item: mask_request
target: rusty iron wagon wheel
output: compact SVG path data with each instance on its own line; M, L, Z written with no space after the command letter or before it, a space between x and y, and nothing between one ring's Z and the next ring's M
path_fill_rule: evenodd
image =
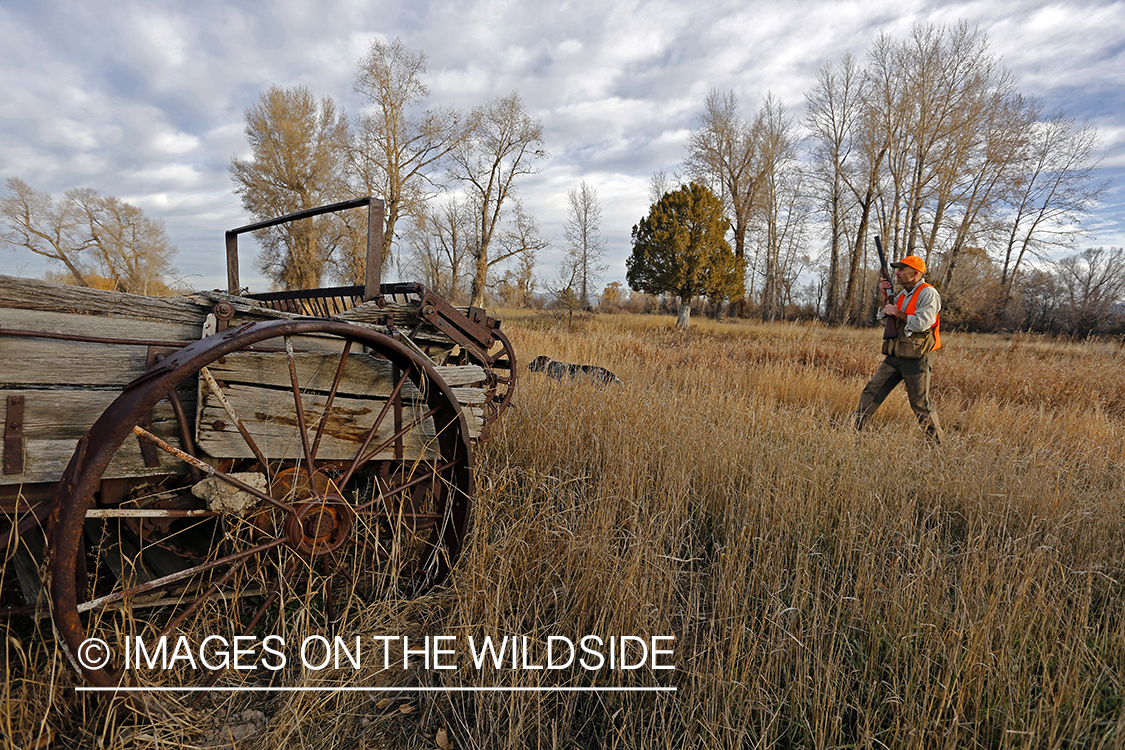
M350 611L375 598L411 596L442 580L459 554L470 516L472 454L466 419L453 393L429 361L380 332L332 320L285 320L252 324L208 337L165 358L124 390L82 439L61 481L51 550L51 593L55 628L75 668L95 687L115 689L153 684L208 685L247 678L224 661L222 648L194 650L207 635L216 648L236 638L277 636L290 647L298 634L331 633ZM174 470L124 483L103 480L120 464L122 445L146 455L146 466L174 465ZM185 633L192 648L157 677L137 671L137 639L150 657L163 637L168 657ZM178 424L158 430L149 420L154 405L171 400ZM266 665L259 652L256 673L274 669L281 656ZM93 653L90 639L99 639L106 654Z

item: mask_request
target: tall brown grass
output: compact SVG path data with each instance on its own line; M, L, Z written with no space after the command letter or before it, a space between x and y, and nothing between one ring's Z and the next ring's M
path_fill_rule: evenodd
M263 701L238 696L212 711L219 717L254 706L269 717L264 731L233 744L239 748L438 747L446 736L458 748L1125 747L1125 355L1120 344L948 334L934 373L934 396L950 439L939 449L926 444L900 392L892 395L864 434L846 426L862 385L878 363L878 332L698 320L686 334L673 329L669 318L616 316L583 317L573 326L519 312L504 323L524 363L537 355L610 367L625 387L554 381L524 371L516 403L479 454L473 532L449 585L418 600L383 602L353 616L347 634L453 635L463 652L468 638L524 636L541 645L550 636L675 635L674 671L478 670L462 657L459 670L345 670L293 678L306 684L415 687L676 687L676 693L571 693L287 694ZM107 719L103 704L73 696L72 679L48 647L8 641L5 733L21 747L34 745L36 720L105 747L189 746L201 733Z

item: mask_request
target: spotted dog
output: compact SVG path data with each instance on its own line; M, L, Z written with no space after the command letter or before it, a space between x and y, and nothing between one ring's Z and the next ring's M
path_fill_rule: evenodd
M555 361L544 355L540 355L530 362L528 367L531 372L543 372L549 377L560 380L564 378L587 378L594 382L604 384L624 384L614 374L605 368L591 365L571 364Z

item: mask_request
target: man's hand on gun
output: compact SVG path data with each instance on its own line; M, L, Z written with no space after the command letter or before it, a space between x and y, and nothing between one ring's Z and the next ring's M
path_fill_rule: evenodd
M885 279L880 281L879 286L884 304L882 311L884 315L895 318L901 322L905 322L907 316L894 305L890 301L893 291L893 287L891 283Z

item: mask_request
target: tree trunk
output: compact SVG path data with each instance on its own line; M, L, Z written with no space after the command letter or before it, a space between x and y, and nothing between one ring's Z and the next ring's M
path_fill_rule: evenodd
M677 320L677 327L681 329L687 329L689 325L690 309L690 303L691 301L689 297L681 296Z

